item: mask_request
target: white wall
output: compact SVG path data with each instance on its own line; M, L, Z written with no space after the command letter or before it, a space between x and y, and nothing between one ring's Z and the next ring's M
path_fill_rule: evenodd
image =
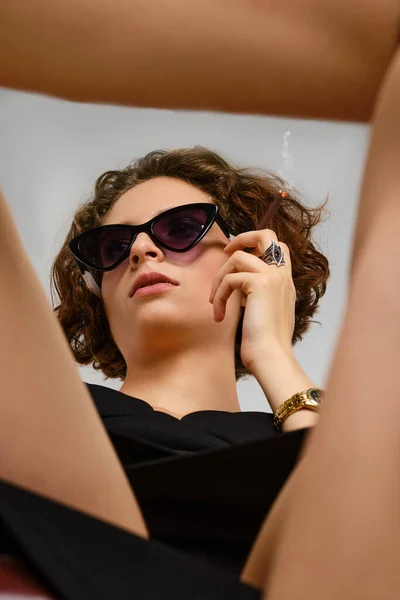
M355 214L369 136L369 126L200 112L153 110L78 104L6 90L0 90L0 185L10 206L26 249L50 299L50 266L68 229L75 208L91 191L96 179L103 171L125 167L130 161L154 149L188 147L200 144L213 150L239 166L254 166L280 171L302 190L312 206L320 205L329 191L329 220L319 227L317 240L330 262L332 273L326 294L315 317L322 325L314 324L304 340L295 347L296 356L309 376L317 385L324 387L344 304ZM251 377L237 383L242 410L271 411L256 380ZM103 380L102 375L87 367L78 367L83 380L119 389L123 383L119 380ZM284 134L288 129L291 133L289 140L289 151L294 161L293 167L288 170L282 155Z

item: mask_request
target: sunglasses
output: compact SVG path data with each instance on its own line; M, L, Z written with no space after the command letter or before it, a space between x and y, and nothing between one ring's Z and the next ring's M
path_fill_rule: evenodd
M195 203L178 206L165 211L141 225L116 224L97 227L78 235L69 243L69 247L89 288L101 298L101 287L102 273L116 268L129 256L132 245L140 232L146 232L156 245L169 250L180 253L186 252L192 248L207 234L215 221L229 240L234 236L219 213L218 206L212 203ZM276 210L281 200L281 195L273 203L258 228L264 228L265 224Z
M97 227L78 235L69 243L69 247L77 262L82 274L92 291L99 295L102 272L110 271L116 268L129 256L132 245L140 232L146 232L156 245L169 250L180 253L186 252L192 248L207 234L214 222L218 224L226 237L230 238L230 230L218 211L218 206L211 203L195 203L179 206L165 211L141 225L116 224ZM89 271L98 271L97 276Z

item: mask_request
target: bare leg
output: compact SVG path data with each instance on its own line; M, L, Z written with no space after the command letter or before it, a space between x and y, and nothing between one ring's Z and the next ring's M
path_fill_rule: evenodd
M268 600L368 600L400 598L400 572L398 567L400 552L400 383L399 379L400 285L400 49L387 72L378 100L359 213L363 218L358 223L356 242L358 253L354 263L347 309L328 382L326 398L317 424L306 441L301 458L281 499L283 504L275 506L278 528L272 529L273 552L267 546L265 582L259 566L263 549L259 546L258 564L248 565L242 580L261 586Z
M1 380L0 411L0 478L86 513L148 539L149 535L137 502L118 458L94 405L90 394L81 380L73 360L73 355L24 249L8 206L0 192L0 358Z
M0 1L0 86L38 92L74 100L162 108L198 109L311 118L368 121L384 73L397 45L400 23L400 5L398 0L205 0L160 0L154 3L143 0L29 0Z

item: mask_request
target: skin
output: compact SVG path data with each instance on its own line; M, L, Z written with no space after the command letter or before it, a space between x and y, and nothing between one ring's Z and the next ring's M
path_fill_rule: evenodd
M194 248L184 253L175 253L158 247L145 232L140 233L132 246L129 258L112 271L104 273L102 291L105 306L113 336L127 363L127 377L120 391L144 399L156 409L166 412L178 418L197 410L223 410L231 412L240 411L234 369L234 340L241 312L242 292L236 289L228 300L225 318L220 323L214 320L213 305L208 301L215 276L228 259L223 249L230 241L215 222L208 233ZM146 222L157 209L199 202L213 202L208 195L183 181L165 177L160 177L141 183L124 194L106 215L104 225L126 221L134 225ZM180 285L162 293L144 297L129 298L128 293L133 282L139 274L151 270L161 272L178 281ZM193 373L202 374L193 387Z
M366 122L370 120L375 98L385 71L398 43L400 7L398 0L219 0L174 0L151 2L140 0L115 0L111 2L90 0L10 0L0 3L0 85L21 90L34 91L69 100L161 108L207 110Z

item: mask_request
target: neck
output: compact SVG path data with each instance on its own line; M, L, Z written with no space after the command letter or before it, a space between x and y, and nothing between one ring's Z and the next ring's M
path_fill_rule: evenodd
M234 357L231 348L217 352L210 352L208 348L197 347L190 351L184 351L168 355L148 357L139 361L135 358L135 364L128 367L127 376L120 391L126 394L143 400L150 404L154 409L168 413L175 417L180 418L190 413L205 410L218 410L232 412L240 412L240 406L237 392L235 376Z

